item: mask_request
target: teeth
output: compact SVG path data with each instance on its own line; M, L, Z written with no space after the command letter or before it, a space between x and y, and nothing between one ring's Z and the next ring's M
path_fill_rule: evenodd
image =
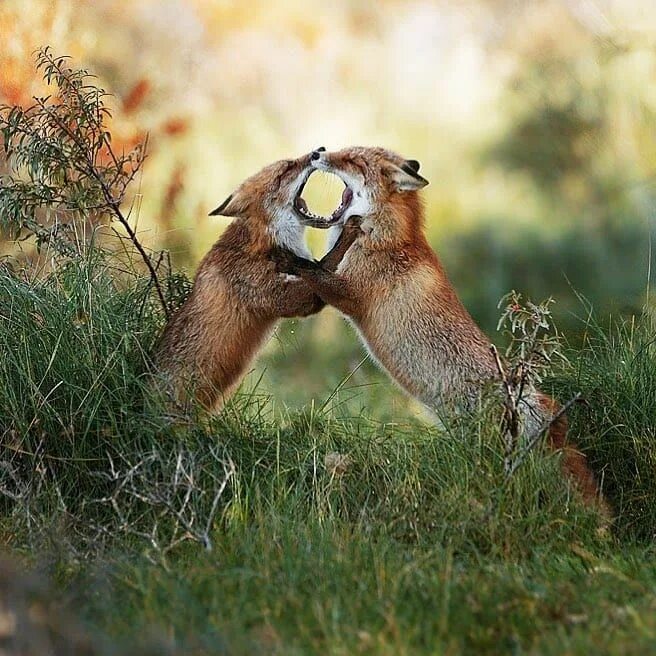
M333 220L340 216L345 210L345 209L350 202L351 196L347 188L344 193L340 205L327 217L315 213L310 211L304 199L299 194L294 203L296 209L307 218L322 221L328 221Z

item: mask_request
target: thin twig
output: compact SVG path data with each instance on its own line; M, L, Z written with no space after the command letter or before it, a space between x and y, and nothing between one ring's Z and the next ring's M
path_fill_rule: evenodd
M511 381L505 371L496 347L493 343L490 347L490 349L494 357L497 369L503 384L506 398L504 423L506 424L504 432L504 471L509 472L512 464L511 460L518 437L519 420L517 406L517 401L513 393Z
M529 437L525 445L512 463L510 469L507 473L507 477L511 477L526 458L528 454L534 447L548 429L561 417L565 414L572 405L581 399L581 393L579 392L560 408L554 415Z

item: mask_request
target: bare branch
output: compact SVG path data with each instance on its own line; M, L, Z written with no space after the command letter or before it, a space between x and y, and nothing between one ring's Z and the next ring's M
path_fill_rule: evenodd
M525 460L529 453L543 436L547 430L549 430L557 420L565 414L572 405L581 399L581 393L579 392L566 403L552 416L550 420L546 422L530 436L527 439L526 443L512 463L511 467L507 473L508 477L512 476L518 468Z
M504 415L504 471L510 471L511 465L512 455L515 450L518 437L520 421L517 404L510 377L506 374L496 347L493 343L490 347L495 360L496 367L503 385L505 398L504 403L505 408Z
M545 431L578 399L579 395L569 402L534 434L528 437L525 445L518 454L519 439L522 428L524 411L522 405L529 405L525 398L527 394L532 395L544 372L550 364L553 355L560 355L558 336L551 324L551 313L549 308L554 300L550 299L540 304L530 302L522 303L521 295L513 291L500 300L499 307L505 303L498 326L499 331L505 328L510 337L510 342L506 352L507 367L505 369L496 348L490 346L503 388L505 409L504 418L504 470L507 477L511 476L524 461L528 452L537 442Z

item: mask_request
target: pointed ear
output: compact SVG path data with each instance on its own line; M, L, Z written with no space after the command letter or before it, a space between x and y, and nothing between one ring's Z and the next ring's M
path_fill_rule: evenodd
M391 163L391 178L396 190L402 192L419 190L427 185L428 181L417 173L421 164L416 160L407 160L400 166Z
M210 211L209 216L216 216L218 215L230 217L235 217L241 215L246 211L248 204L239 194L235 193L229 196L224 202L211 212Z

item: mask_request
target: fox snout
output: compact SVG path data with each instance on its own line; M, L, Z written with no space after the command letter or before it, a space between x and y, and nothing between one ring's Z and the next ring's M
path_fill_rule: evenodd
M312 151L310 155L310 165L316 169L318 169L321 171L325 171L328 163L328 155L325 148L322 146Z
M310 156L310 160L317 160L321 158L321 153L326 151L326 148L322 146L323 147L318 147L317 149L313 150Z

